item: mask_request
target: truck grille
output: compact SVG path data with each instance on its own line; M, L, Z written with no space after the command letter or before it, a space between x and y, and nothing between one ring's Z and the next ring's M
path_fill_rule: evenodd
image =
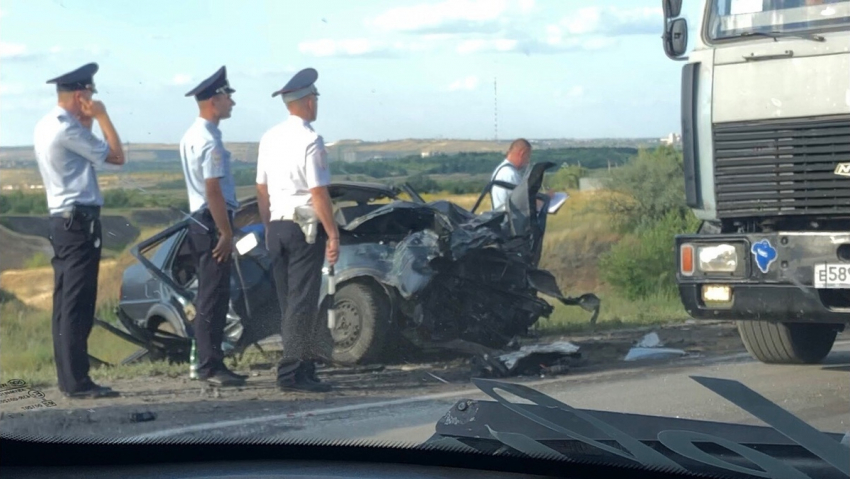
M787 215L823 215L850 214L850 177L835 175L838 163L850 162L850 115L830 117L717 124L713 126L713 141L715 157L715 187L718 217L723 218Z

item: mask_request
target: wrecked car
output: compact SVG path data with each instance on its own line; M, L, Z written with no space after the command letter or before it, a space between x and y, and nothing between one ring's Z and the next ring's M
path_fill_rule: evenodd
M575 298L564 297L551 273L538 268L548 214L556 212L559 205L550 210L550 197L539 193L544 173L555 164L545 163L533 166L518 186L495 183L513 189L506 210L475 212L494 183L488 184L471 211L446 200L427 202L407 184L397 187L371 183L341 182L328 186L341 236L339 260L335 266L333 304L329 304L327 267L324 274L320 304L321 321L326 321L330 306L335 311L331 362L339 364L381 362L394 348L443 347L473 354L510 347L542 317L548 317L554 307L537 293L593 312L591 322L598 316L599 299L591 293ZM192 302L197 289L196 273L185 237L191 217L183 220L135 246L131 251L138 261L124 272L117 314L125 332L98 320L99 324L144 348L136 355L183 361L188 357L195 313ZM280 311L257 202L249 198L236 213L237 242L231 287L230 305L223 347L227 355L237 354L280 331Z

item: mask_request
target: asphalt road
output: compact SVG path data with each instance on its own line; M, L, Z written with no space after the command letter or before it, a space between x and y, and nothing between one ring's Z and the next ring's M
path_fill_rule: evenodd
M738 380L824 432L850 432L850 340L838 343L824 364L812 366L787 366L767 365L754 361L743 353L702 360L697 359L652 365L639 369L600 372L583 375L567 376L526 384L576 408L731 422L745 424L761 424L759 420L695 382L688 376L704 376ZM310 407L267 412L263 414L230 415L225 418L182 426L164 428L130 437L146 439L205 437L242 438L247 437L374 441L400 443L421 443L433 435L435 423L460 399L486 399L484 395L471 387L424 396Z
M697 383L688 376L704 376L737 380L819 429L828 432L850 433L850 340L837 345L823 364L812 366L787 366L767 365L755 361L745 354L736 354L704 361L696 360L688 364L676 363L656 366L642 370L612 371L581 376L569 376L526 384L576 408L762 425L760 421ZM342 439L417 444L424 442L434 433L434 425L460 398L488 399L474 388L465 390L366 408L362 405L324 410L301 411L296 417L279 418L272 414L265 420L256 417L251 423L220 429L211 424L188 431L178 428L148 437L183 437L199 434L214 434L228 437L261 435L259 437L338 440Z
M2 420L6 434L32 435L40 431L72 436L108 435L138 440L245 439L348 440L388 443L421 444L434 433L436 423L459 399L488 399L470 384L462 386L452 384L420 395L386 395L328 400L263 401L183 402L156 405L157 419L138 423L128 420L128 413L141 410L136 406L68 411L43 411L24 417ZM842 337L823 364L808 366L766 365L753 360L744 352L711 357L649 362L637 367L580 373L523 383L577 408L762 425L760 421L697 383L688 376L702 376L737 380L819 429L844 434L850 430L850 340Z

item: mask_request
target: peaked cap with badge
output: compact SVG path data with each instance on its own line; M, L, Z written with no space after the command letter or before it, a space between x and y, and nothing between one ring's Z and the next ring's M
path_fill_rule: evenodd
M226 67L223 66L211 76L204 80L192 90L185 94L186 97L195 96L196 101L202 101L207 100L218 94L223 93L231 94L236 91L231 88L227 78Z
M55 84L58 92L70 92L75 91L88 90L93 93L97 93L93 79L99 68L97 63L91 62L77 69L47 81L46 84Z
M312 94L319 96L319 92L314 85L318 77L318 72L312 68L306 68L295 74L284 87L279 90L272 93L272 98L281 95L285 104L294 101Z

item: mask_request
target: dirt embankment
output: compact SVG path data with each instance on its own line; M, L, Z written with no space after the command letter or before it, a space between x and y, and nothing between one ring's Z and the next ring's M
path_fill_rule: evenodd
M103 235L103 248L111 250L120 250L139 237L140 229L123 216L103 216L101 220ZM29 236L35 236L46 240L49 236L49 220L47 216L2 216L2 225L16 233Z
M2 271L25 268L33 257L40 255L42 261L46 263L53 255L53 250L49 241L45 238L17 233L0 225L0 245L4 246L0 254L0 271Z

